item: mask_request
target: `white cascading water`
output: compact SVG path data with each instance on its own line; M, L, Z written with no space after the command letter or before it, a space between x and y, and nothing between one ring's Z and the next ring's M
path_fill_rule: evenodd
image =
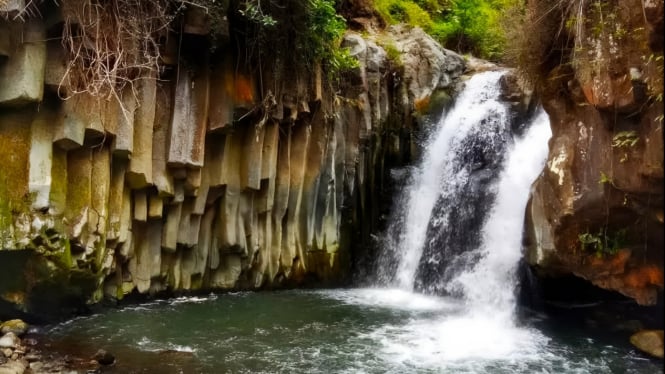
M499 80L503 72L488 72L475 75L466 84L453 109L445 116L437 133L433 134L426 146L423 160L412 180L403 209L408 209L399 223L403 229L398 238L397 249L402 255L395 282L399 289L370 289L357 296L369 304L400 305L405 308L428 310L437 304L441 313L377 329L369 337L380 343L386 358L406 368L413 367L460 372L483 372L487 362L496 360L517 362L541 359L548 339L536 330L518 326L514 320L515 308L516 269L521 256L524 215L531 185L545 165L548 149L547 142L551 135L548 117L542 110L538 112L523 136L507 147L501 171L494 183L495 200L479 232L468 234L482 236L481 244L474 252L476 260L466 262L446 286L447 290L457 295L462 295L462 300L412 294L417 270L427 238L427 228L431 220L444 220L435 224L457 224L445 221L445 214L434 212L437 199L443 194L456 192L454 187L461 179L469 177L463 168L452 169L450 164L462 139L478 135L477 131L488 131L487 111L495 111L494 118L504 121L501 126L508 125L507 107L499 101ZM439 302L424 303L422 298L434 298ZM457 174L450 174L450 170L457 170ZM458 195L453 200L466 198Z
M512 150L510 150L497 184L498 190L494 204L482 231L482 245L478 250L481 254L481 260L452 281L449 289L461 292L474 308L487 308L494 313L504 313L511 317L515 304L516 268L522 254L521 250L525 208L527 204L531 185L543 168L548 152L547 141L551 136L548 115L541 109L536 116L524 137L517 140Z
M432 214L435 204L440 197L446 195L453 196L468 177L467 169L455 169L454 159L459 150L465 146L464 140L474 134L484 131L479 124L484 120L493 119L493 124L487 123L483 126L502 125L507 121L507 110L504 104L498 101L499 93L499 82L502 72L487 72L481 74L477 74L467 81L464 89L457 98L454 108L442 118L439 124L439 131L432 133L424 149L424 157L412 179L403 208L406 212L396 225L400 233L396 243L391 244L400 255L396 276L396 283L399 288L410 291L414 288L416 273L426 239L428 226L433 218ZM436 217L436 225L448 225L446 214L442 214ZM488 113L492 113L494 118L488 118Z

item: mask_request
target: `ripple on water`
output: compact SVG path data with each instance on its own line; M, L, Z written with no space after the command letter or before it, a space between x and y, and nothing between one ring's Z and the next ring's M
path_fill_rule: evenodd
M397 290L357 289L351 290L286 291L188 298L148 305L148 312L136 307L106 311L97 315L76 319L50 330L55 338L74 339L90 347L103 348L116 354L120 365L109 373L126 373L131 364L142 369L133 372L151 372L143 355L152 357L149 364L172 368L188 367L192 373L258 373L262 372L353 373L594 373L618 372L649 373L663 372L653 361L640 359L629 348L613 346L579 331L562 334L542 328L546 322L518 325L501 313L473 314L460 300L412 294ZM165 351L176 352L176 355L161 355ZM186 359L177 352L190 353Z
M145 336L143 336L136 344L138 348L144 351L153 352L173 351L178 352L194 353L197 351L195 349L189 346L176 344L171 342L156 342L152 340Z
M364 289L340 290L333 290L317 291L320 295L340 301L347 304L372 307L393 309L416 312L421 311L445 311L450 312L458 310L461 308L460 302L450 298L418 294L399 289L362 288Z

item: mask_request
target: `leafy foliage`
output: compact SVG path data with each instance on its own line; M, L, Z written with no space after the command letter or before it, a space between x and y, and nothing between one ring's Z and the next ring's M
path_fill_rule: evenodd
M600 173L599 184L604 184L608 183L611 185L613 185L613 183L612 179L608 175L601 171Z
M635 146L639 139L635 131L622 131L613 136L612 146L620 148L627 147L631 147Z
M339 43L346 29L346 22L344 18L336 13L333 0L309 0L311 13L306 40L303 47L311 51L313 59L324 62L328 72L331 77L335 77L341 72L358 66L358 61L349 54L348 49L343 49L339 47Z
M249 20L253 22L261 25L265 27L276 26L277 22L271 15L267 15L262 12L261 8L258 3L247 2L243 4L245 9L239 9L238 13L245 17Z
M605 255L615 255L621 247L625 244L625 240L626 230L624 229L616 231L613 235L609 235L606 228L602 228L595 234L587 232L579 235L578 239L581 245L583 251L594 251L597 257L601 257Z
M505 36L500 22L503 12L518 3L516 0L376 0L375 5L380 15L389 23L395 23L402 22L421 27L446 47L464 53L470 53L491 60L498 60L502 55L505 45Z
M331 79L337 77L341 72L358 66L358 62L350 56L348 50L340 48L341 39L346 29L346 20L336 12L334 0L308 0L304 1L286 0L242 0L236 5L237 12L246 23L247 30L243 32L254 46L249 48L258 55L267 55L268 59L279 60L289 60L297 66L311 68L320 62Z

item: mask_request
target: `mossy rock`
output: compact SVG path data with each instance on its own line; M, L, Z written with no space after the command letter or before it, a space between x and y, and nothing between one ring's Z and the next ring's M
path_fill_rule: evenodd
M97 288L99 276L89 271L62 268L64 267L31 250L19 250L17 251L0 251L0 263L7 264L5 271L0 274L0 318L20 318L32 323L41 323L55 321L68 317L86 310L89 302L93 297Z
M442 89L440 89L433 92L430 97L429 104L426 114L435 116L440 115L443 111L451 106L453 99L447 91Z
M20 336L27 332L28 324L23 321L19 319L15 319L4 322L0 326L0 333L5 334L10 332Z

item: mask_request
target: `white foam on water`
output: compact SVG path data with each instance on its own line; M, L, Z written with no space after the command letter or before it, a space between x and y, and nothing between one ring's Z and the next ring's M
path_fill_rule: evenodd
M448 298L413 293L402 289L362 288L357 289L324 291L322 293L327 297L341 301L347 304L376 307L408 311L452 311L457 309L461 306L458 301Z
M154 352L167 351L174 351L183 352L194 353L197 351L190 346L185 345L181 345L170 342L156 342L152 340L145 336L144 336L136 343L139 348L144 351Z
M461 300L419 294L397 289L362 289L319 291L325 296L352 305L410 312L401 322L384 324L368 332L359 334L358 339L374 343L365 343L360 345L369 347L373 355L378 350L378 356L393 368L401 367L410 372L415 368L425 370L449 370L473 372L483 372L486 365L495 365L497 362L515 364L541 361L550 339L534 328L518 327L506 320L505 314L501 313L488 314L481 310L473 310L464 305ZM364 367L364 363L359 361L357 366ZM424 311L431 313L423 315Z
M465 316L453 316L436 319L418 319L399 326L383 326L370 333L369 337L380 343L383 358L389 362L430 369L442 368L456 364L472 365L485 364L489 361L522 361L537 360L548 339L537 331L524 328L517 328L503 324L500 318L478 315L469 315Z
M168 302L169 304L174 305L186 303L202 303L214 300L218 297L215 295L211 295L205 297L191 296L185 297L185 296L172 299L171 298Z

